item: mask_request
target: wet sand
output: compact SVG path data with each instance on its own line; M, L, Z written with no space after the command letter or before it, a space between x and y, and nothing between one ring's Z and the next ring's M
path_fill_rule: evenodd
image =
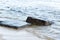
M23 29L19 28L21 29L15 29L11 28L3 27L0 26L0 40L4 40L2 39L7 40L29 40L27 39L34 40L40 40L40 39L31 33L26 31L23 27Z

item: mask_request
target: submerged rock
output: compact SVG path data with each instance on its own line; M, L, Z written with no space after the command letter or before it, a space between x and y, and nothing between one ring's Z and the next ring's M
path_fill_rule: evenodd
M43 25L41 26L51 25L52 23L52 22L47 21L35 18L31 17L28 17L26 21L26 22L36 25Z
M7 20L5 21L0 21L0 25L3 26L14 28L20 28L21 26L21 28L26 26L27 25L31 25L29 23L17 20Z

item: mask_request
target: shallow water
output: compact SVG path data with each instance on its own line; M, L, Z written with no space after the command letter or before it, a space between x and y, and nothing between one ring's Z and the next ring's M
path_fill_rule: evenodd
M35 27L35 26L31 26L30 28L27 28L23 30L23 32L22 32L23 34L22 35L19 34L19 32L21 33L19 29L17 34L17 30L14 31L12 31L13 29L8 29L6 28L4 29L4 27L2 28L0 27L0 33L2 33L4 36L3 37L5 39L9 40L10 39L13 40L13 39L15 40L14 38L16 38L16 40L19 39L19 36L18 35L22 36L25 33L24 30L26 30L27 32L34 34L35 36L37 36L38 38L42 40L60 40L60 36L59 36L60 35L60 9L54 7L52 7L48 5L48 6L44 4L44 5L38 3L37 5L36 2L33 3L33 5L30 4L27 6L27 3L25 3L26 4L26 6L22 6L21 5L18 7L18 6L15 6L13 5L13 6L12 5L11 6L6 6L7 5L7 2L5 6L4 5L2 6L0 5L0 20L3 20L4 21L4 20L18 20L18 21L25 21L28 16L32 16L32 17L35 17L43 20L42 20L51 21L55 23L50 26L37 26ZM10 37L11 34L13 38ZM26 38L28 37L26 36L27 34L26 35L25 34ZM16 35L13 34L16 33ZM10 32L10 34L8 32ZM30 34L28 34L29 36ZM15 37L13 37L13 36L15 36ZM18 36L17 38L16 36ZM37 38L36 40L38 40ZM8 36L5 36L8 35ZM5 31L7 31L5 32ZM24 38L24 36L23 37ZM22 39L22 40L24 40ZM3 3L3 2L2 2ZM23 3L22 3L23 4ZM17 4L16 4L17 5ZM23 33L24 32L24 33ZM33 40L33 39L32 39Z

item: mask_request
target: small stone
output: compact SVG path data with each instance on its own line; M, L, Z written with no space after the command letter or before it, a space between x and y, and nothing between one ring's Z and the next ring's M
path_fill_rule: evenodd
M28 17L26 21L26 22L30 23L34 25L43 25L41 26L51 25L52 23L47 21L35 18L31 17Z

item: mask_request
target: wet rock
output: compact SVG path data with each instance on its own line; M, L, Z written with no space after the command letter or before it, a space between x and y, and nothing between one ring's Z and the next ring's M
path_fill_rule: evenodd
M21 21L15 20L8 20L4 21L0 21L0 25L3 26L4 26L12 28L22 28L28 25L31 25L29 23Z
M52 22L47 21L35 18L31 17L28 17L26 21L26 22L30 23L34 25L43 25L41 26L51 25L52 23Z

